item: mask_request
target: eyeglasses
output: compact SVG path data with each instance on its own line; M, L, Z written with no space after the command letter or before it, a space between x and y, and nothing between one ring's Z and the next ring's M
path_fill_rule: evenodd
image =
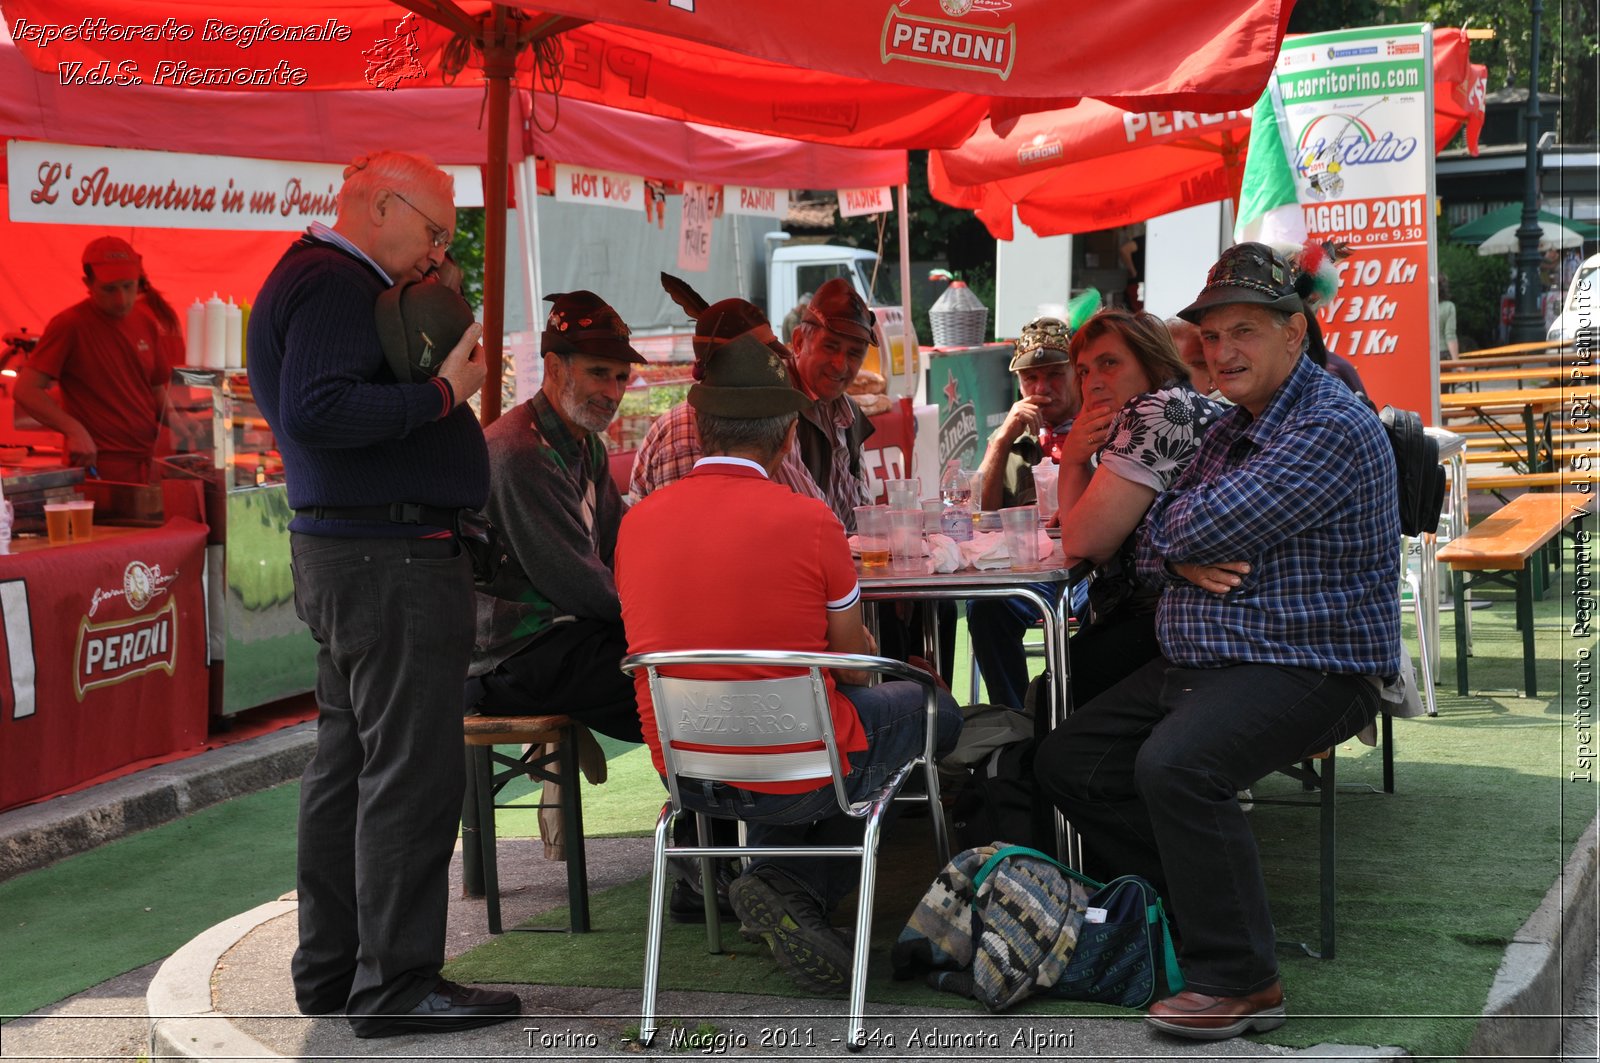
M438 224L429 216L398 191L389 189L394 196L421 216L430 228L432 248L448 247L453 242L453 233Z

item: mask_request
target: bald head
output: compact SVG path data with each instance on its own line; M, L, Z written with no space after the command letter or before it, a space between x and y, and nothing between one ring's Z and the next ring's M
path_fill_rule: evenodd
M1206 363L1198 326L1179 318L1168 318L1165 323L1181 360L1188 369L1191 387L1202 395L1209 394L1216 389Z

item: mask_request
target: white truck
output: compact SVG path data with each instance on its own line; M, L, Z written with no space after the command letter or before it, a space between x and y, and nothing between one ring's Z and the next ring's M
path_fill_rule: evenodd
M632 329L635 347L653 362L689 362L693 325L660 286L660 272L677 274L710 302L737 295L765 308L776 332L802 297L836 276L849 279L877 315L895 357L884 373L875 352L869 353L867 366L892 379L899 368L898 394L915 390L914 366L907 366L903 356L905 328L899 297L899 264L878 264L875 252L836 244L795 243L787 233L772 230L772 219L729 215L715 221L709 270L687 271L678 269L676 206L670 201L660 225L647 223L639 213L539 199L538 225L540 249L539 286L545 293L589 288L611 303ZM523 320L514 284L508 283L507 321ZM526 319L542 323L542 307Z

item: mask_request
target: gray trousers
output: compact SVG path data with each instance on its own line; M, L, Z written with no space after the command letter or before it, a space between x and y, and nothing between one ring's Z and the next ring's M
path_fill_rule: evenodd
M319 708L317 747L302 779L298 842L299 946L291 962L297 1005L307 1015L346 1011L356 1031L383 1025L369 1017L406 1012L435 987L443 961L450 858L455 844L464 784L460 700L474 638L473 587L469 560L455 539L344 539L294 534L291 538L297 611L319 643L316 697Z

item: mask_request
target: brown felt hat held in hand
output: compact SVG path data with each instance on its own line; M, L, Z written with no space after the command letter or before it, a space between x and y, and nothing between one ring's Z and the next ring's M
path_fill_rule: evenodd
M381 345L387 361L397 380L403 383L418 383L433 377L474 319L472 308L460 294L435 281L412 279L396 284L380 294L375 307L375 321Z

